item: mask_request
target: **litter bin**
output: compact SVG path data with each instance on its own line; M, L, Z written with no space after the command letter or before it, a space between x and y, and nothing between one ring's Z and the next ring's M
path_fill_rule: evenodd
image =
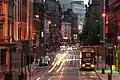
M112 74L110 73L108 73L108 80L112 80Z
M102 74L105 74L105 69L102 69Z
M12 80L12 74L8 73L4 74L5 76L5 80Z

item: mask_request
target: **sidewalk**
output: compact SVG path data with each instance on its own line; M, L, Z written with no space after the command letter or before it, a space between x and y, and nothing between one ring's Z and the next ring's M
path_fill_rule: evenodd
M28 78L32 77L37 73L41 71L40 68L38 70L38 66L35 64L31 64L30 67L30 73L28 70L28 65L26 68L27 76L27 80L31 80Z
M96 71L97 75L102 79L100 80L108 80L108 74L110 73L110 69L109 65L106 65L105 74L102 74L102 69L103 65L102 67L103 63L99 63L98 65L99 65L97 70ZM114 70L111 72L113 72L112 75L112 80L120 80L120 73Z
M37 69L37 65L35 64L30 64L31 68L30 67L31 75L34 76L33 74L37 73L37 72L41 70L39 69ZM18 75L22 74L20 73L20 69L14 69L12 70L13 72L13 78L12 76L13 79L11 80L18 80ZM29 74L28 67L27 65L25 69L25 67L22 68L23 70L24 75L26 71L27 79L30 80L29 78ZM3 77L1 77L0 80L3 80ZM2 74L2 76L3 76L3 75Z
M37 74L42 71L43 69L46 69L48 66L45 67L43 66L38 67L38 65L35 63L35 61L33 62L34 63L29 65L30 66L28 70L28 66L24 66L22 69L24 74L25 74L26 72L27 80L32 80L28 78L36 76L36 74ZM21 71L21 68L18 69L18 68L12 69L13 72L13 80L18 80L18 75L22 74L20 72ZM52 56L51 62L53 61L54 57L57 52L54 51L54 52L52 52L51 56ZM2 78L3 75L0 73L0 76L1 76L0 78L0 80L4 80ZM51 64L51 63L50 63ZM49 65L50 66L50 65ZM1 71L0 72L1 72Z
M108 80L108 73L103 74L101 73L97 73L98 75L101 79L102 80ZM120 74L118 73L113 73L112 76L112 80L120 80Z

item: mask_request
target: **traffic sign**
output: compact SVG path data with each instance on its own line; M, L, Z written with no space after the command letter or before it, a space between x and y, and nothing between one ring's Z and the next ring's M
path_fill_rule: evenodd
M117 40L120 41L120 33L117 33Z
M113 48L113 44L111 43L105 43L105 45L108 49L112 49Z
M100 43L104 43L106 41L102 40L104 41L100 40Z

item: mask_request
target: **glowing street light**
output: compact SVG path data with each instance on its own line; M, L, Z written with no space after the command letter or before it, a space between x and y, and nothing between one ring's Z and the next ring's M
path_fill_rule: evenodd
M36 18L39 18L39 15L35 15Z
M105 17L107 15L104 13L103 12L102 17Z
M44 37L44 33L42 31L41 33L41 37Z
M51 21L49 19L48 24L51 24Z
M56 25L57 24L53 25L56 26Z

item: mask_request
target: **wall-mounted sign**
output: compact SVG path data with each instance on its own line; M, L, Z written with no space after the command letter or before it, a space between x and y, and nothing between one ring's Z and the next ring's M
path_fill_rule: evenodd
M120 33L117 33L117 41L120 42Z

